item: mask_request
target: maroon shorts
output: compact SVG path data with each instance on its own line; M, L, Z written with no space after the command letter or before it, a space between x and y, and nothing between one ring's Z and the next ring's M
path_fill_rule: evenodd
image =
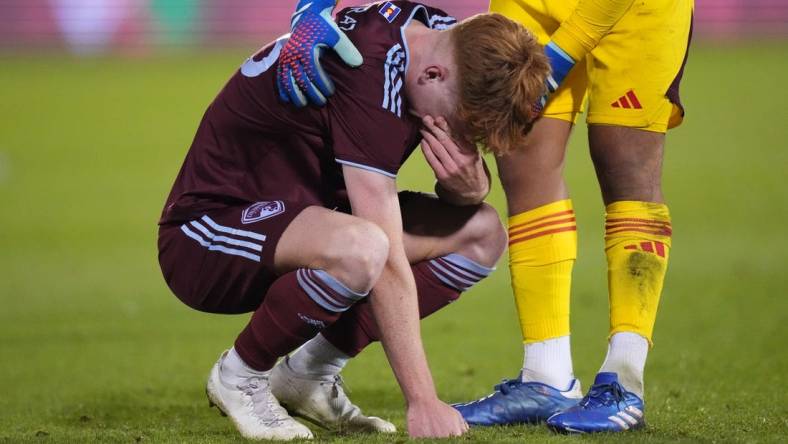
M160 226L158 243L160 264L165 280L172 291L183 303L196 310L213 313L236 314L254 311L260 306L268 289L278 276L274 266L274 256L278 242L287 227L307 207L320 204L312 202L277 200L211 210L191 221L179 225L171 224ZM417 286L440 284L435 275L415 272ZM422 194L403 190L399 195L400 204L404 209L409 202ZM342 207L336 211L350 212Z
M189 222L178 225L164 225L159 228L158 248L160 265L166 282L175 295L187 305L197 310L214 313L243 313L256 310L261 303L268 288L277 276L274 267L274 256L277 244L285 230L296 216L310 204L278 200L212 210Z

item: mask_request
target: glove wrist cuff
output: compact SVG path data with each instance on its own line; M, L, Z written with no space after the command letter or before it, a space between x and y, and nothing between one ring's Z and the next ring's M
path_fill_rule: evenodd
M575 64L575 60L557 44L553 41L550 41L545 47L545 54L548 58L552 69L552 77L559 85Z

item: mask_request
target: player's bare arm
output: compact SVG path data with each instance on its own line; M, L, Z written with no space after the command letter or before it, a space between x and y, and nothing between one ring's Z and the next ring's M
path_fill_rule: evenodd
M385 176L358 168L345 166L343 170L353 214L375 223L382 228L389 240L389 255L382 272L373 289L371 302L376 320L380 330L382 344L407 402L409 434L413 437L442 437L462 435L467 429L467 425L456 410L441 402L437 396L427 362L420 335L419 316L415 281L404 248L402 223L395 180Z

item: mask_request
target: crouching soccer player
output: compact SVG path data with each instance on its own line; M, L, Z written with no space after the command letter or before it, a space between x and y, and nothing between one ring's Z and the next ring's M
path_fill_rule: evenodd
M230 418L243 436L255 439L311 438L310 429L292 419L285 409L331 429L392 432L395 426L382 419L364 415L345 395L337 377L345 362L372 342L380 339L406 400L408 433L416 438L462 435L468 428L458 411L438 400L422 346L418 320L456 300L460 293L488 275L505 247L507 237L494 210L482 202L489 189L489 174L473 142L480 142L500 154L517 145L532 126L531 104L541 96L549 65L536 41L522 26L499 15L480 15L449 29L454 20L440 11L415 2L389 2L384 9L380 5L344 9L336 18L365 61L358 69L346 69L338 58L327 55L322 61L336 95L325 108L300 109L280 102L274 69L286 40L280 38L243 63L207 110L161 215L159 235L159 258L165 280L178 298L193 309L214 313L253 313L249 323L211 369L206 389L209 400ZM424 136L422 147L437 177L436 196L396 191L396 173ZM314 21L314 32L330 32L335 26L323 21ZM291 358L276 362L303 345ZM436 121L430 115L447 116Z

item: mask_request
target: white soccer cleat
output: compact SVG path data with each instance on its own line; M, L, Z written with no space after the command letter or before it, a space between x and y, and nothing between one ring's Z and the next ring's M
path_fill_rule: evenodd
M378 417L363 415L360 409L352 403L345 393L341 377L337 375L324 377L301 375L290 368L289 357L282 360L275 366L270 375L271 390L284 407L294 416L298 416L327 429L343 432L363 432L396 433L396 428L393 424Z
M212 369L207 382L206 391L211 407L216 406L222 414L230 418L242 436L249 439L262 440L279 440L286 441L294 439L311 439L313 435L310 430L290 417L271 392L268 376L252 377L245 380L236 386L230 386L222 382L220 375L222 362L228 352L224 352Z

